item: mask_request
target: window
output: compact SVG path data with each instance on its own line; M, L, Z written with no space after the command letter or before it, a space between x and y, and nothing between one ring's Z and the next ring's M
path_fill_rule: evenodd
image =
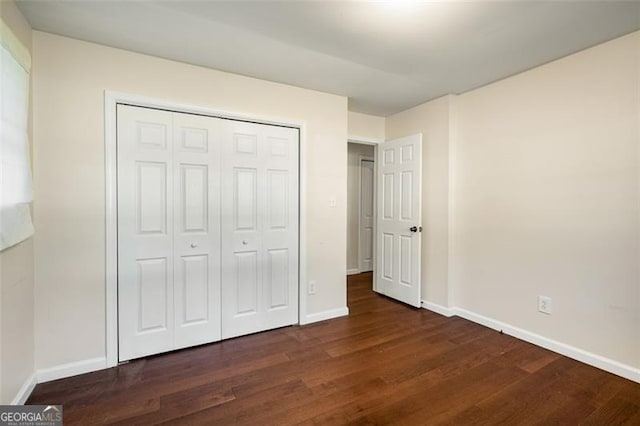
M34 233L29 206L33 199L32 181L29 156L28 131L29 84L30 56L27 49L22 45L4 22L0 21L0 103L1 107L0 122L0 251L16 244L31 236Z

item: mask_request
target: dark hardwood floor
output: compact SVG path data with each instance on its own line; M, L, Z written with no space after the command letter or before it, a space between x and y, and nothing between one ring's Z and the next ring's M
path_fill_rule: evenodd
M65 425L115 423L130 425L166 423L173 424L391 424L539 424L640 425L640 385L459 318L446 318L428 311L408 307L371 292L371 274L362 274L348 278L348 299L350 316L305 326L294 326L134 361L115 368L38 385L29 400L29 404L63 404Z

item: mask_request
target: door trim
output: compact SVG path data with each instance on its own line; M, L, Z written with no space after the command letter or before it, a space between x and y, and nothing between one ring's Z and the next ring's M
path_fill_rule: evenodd
M299 289L298 318L299 324L307 323L307 292L302 290L302 284L307 282L307 237L306 233L307 219L307 190L307 147L306 122L284 118L270 117L257 114L249 114L218 110L212 108L106 90L104 94L105 177L105 314L106 320L105 335L106 369L118 365L117 254L117 146L116 142L117 128L116 105L120 103L134 106L168 110L181 113L194 114L294 128L299 129Z

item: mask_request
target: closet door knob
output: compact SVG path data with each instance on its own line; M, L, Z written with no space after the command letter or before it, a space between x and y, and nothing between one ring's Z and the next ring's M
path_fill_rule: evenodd
M246 240L242 240L242 244L244 245L248 245L248 241Z
M195 242L192 242L190 245L191 248L195 248L199 245Z

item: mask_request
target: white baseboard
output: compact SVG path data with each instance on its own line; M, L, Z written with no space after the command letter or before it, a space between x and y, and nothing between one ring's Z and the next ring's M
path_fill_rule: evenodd
M35 372L23 383L23 384L16 395L11 402L11 405L23 405L31 394L36 385L37 381Z
M361 271L357 268L353 268L351 269L347 269L347 275L353 275L361 273L359 272Z
M448 317L457 316L482 325L555 352L568 357L628 379L640 383L640 369L610 359L545 337L509 324L457 307L449 308L427 301L422 301L423 308ZM17 405L24 404L33 390L36 384L73 376L107 368L106 358L100 357L38 370L28 378L10 404ZM302 324L309 324L330 319L349 315L348 306L307 315Z
M640 383L640 369L616 361L545 337L509 324L460 308L449 308L456 315L471 321L496 330L517 338L595 367L609 372L633 381Z
M36 374L38 383L41 383L91 372L107 368L106 359L105 357L99 357L65 364L44 369L37 370Z
M330 319L349 315L349 311L348 307L339 308L325 311L317 313L307 315L302 324L309 324Z
M434 312L444 316L446 317L450 317L455 315L454 311L450 308L431 302L425 301L424 300L421 302L423 308Z

